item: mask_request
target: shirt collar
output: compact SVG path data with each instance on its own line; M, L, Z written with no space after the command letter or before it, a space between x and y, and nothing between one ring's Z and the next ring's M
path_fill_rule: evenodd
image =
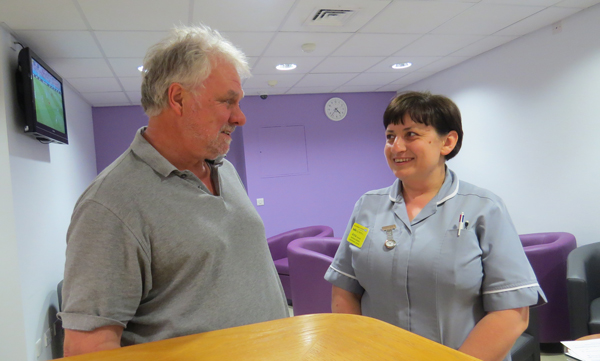
M458 192L459 180L455 173L446 166L446 173L444 182L442 186L434 198L430 202L435 202L438 207L448 200L454 197ZM401 188L401 181L397 178L392 186L389 195L390 200L395 203L400 203L404 202L402 194L400 190Z
M176 167L174 166L165 158L144 138L143 133L147 127L143 127L138 130L130 147L134 154L135 154L158 173L165 177L169 176L173 171L178 171Z
M144 138L143 134L147 127L143 127L138 130L130 147L135 154L139 157L158 173L165 177L169 176L173 172L181 172L165 158ZM213 160L206 160L213 168L220 167L223 163L225 156L222 155Z

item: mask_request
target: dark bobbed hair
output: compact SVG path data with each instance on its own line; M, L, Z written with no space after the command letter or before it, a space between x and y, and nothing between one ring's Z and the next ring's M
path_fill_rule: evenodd
M442 95L433 95L429 92L421 92L409 91L397 95L389 104L384 114L383 121L385 129L391 124L404 124L404 116L408 115L414 122L433 127L439 135L446 135L452 130L456 131L458 135L458 139L455 147L449 154L445 156L446 161L453 158L460 150L462 144L463 134L460 111L454 102L448 98Z

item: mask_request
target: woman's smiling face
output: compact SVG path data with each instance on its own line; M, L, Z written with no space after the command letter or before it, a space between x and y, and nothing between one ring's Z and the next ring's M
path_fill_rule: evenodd
M384 152L390 168L398 179L404 181L424 181L434 174L439 174L440 167L444 168L445 157L450 151L445 143L447 136L440 136L437 132L434 127L419 123L415 123L407 113L403 118L403 123L393 124L389 124L386 130L386 141Z

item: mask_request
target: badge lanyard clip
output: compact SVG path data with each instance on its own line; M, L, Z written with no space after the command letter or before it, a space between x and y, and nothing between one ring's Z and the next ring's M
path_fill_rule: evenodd
M396 246L396 242L393 238L393 230L397 229L396 228L396 225L392 225L388 226L385 226L380 229L385 232L386 232L386 238L385 247L388 249L392 249Z

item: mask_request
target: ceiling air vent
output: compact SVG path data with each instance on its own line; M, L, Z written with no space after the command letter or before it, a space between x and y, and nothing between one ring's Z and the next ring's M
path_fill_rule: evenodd
M320 26L342 26L346 25L347 21L355 14L355 10L351 9L317 9L310 18L306 22L307 25Z

